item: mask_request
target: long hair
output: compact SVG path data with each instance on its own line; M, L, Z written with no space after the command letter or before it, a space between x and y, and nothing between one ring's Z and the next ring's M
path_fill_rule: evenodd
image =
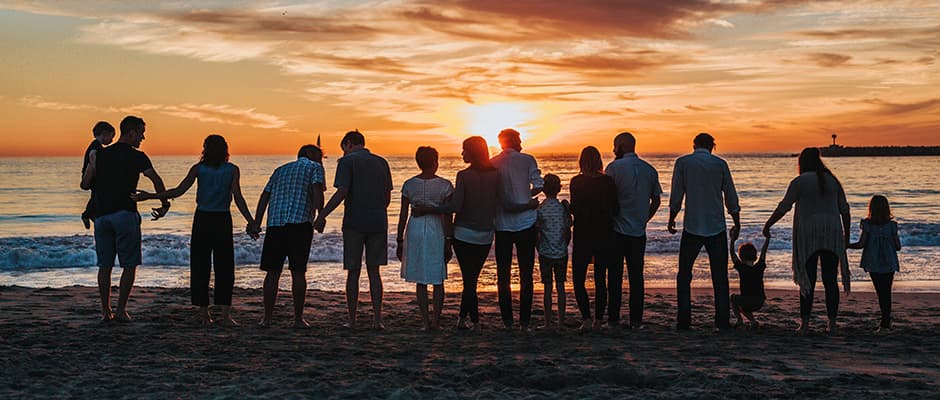
M228 144L221 135L213 134L206 137L204 141L202 155L200 161L201 164L213 167L216 167L229 160Z
M586 146L581 152L579 160L579 165L581 174L603 174L603 162L599 150L593 146Z
M825 191L825 174L835 177L822 161L819 149L814 147L806 148L799 155L798 161L799 175L808 172L816 172L820 193Z
M874 195L870 201L868 211L868 218L872 223L880 225L885 224L892 220L893 218L888 200L884 195Z
M462 145L464 151L468 156L472 168L479 169L492 169L493 167L489 155L489 148L485 139L480 136L472 136L466 139L465 139Z

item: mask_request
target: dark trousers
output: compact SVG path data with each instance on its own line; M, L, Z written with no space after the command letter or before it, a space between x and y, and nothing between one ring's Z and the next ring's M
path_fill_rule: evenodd
M593 262L594 266L595 301L595 319L602 320L606 309L608 313L608 321L615 324L619 322L622 297L623 266L612 262L612 233L601 233L593 232L586 234L575 232L573 245L572 270L574 291L579 310L583 319L591 319L590 303L585 284L588 266Z
M882 316L880 326L886 328L890 328L891 324L892 297L891 293L894 275L894 272L882 273L870 272L871 279L876 291Z
M520 286L520 323L527 327L530 321L534 287L533 274L535 262L536 230L532 227L525 230L515 232L505 231L497 231L495 235L495 253L497 265L497 275L498 295L501 315L505 325L510 326L513 322L513 317L511 283L511 272L513 249L514 245L518 263Z
M460 319L468 316L473 323L479 323L479 310L477 290L478 280L486 259L490 252L491 244L483 245L473 244L454 239L453 244L454 252L460 268L463 282L463 287L459 315Z
M642 324L645 292L644 279L644 266L647 237L643 236L637 237L614 233L614 246L616 259L611 267L620 270L621 276L626 262L629 288L629 316L631 325L636 326ZM617 306L619 310L620 305L618 300ZM615 307L612 302L611 308Z
M232 230L232 218L230 212L208 212L196 210L194 217L191 240L191 296L193 305L204 307L209 305L209 293L210 269L215 268L215 283L214 304L230 306L232 302L232 294L234 283L234 254Z
M680 243L679 260L677 279L677 293L678 311L677 322L680 329L691 327L691 292L692 270L696 259L703 245L709 257L710 270L714 294L715 310L715 326L721 329L728 328L730 324L728 264L729 252L726 231L708 237L696 235L683 231Z
M837 279L839 257L834 253L827 251L821 251L815 253L809 258L805 267L809 279L810 287L808 296L803 295L801 290L800 303L801 319L806 320L810 319L812 309L815 286L817 279L817 265L821 265L823 285L824 285L828 319L834 319L837 317L840 297Z

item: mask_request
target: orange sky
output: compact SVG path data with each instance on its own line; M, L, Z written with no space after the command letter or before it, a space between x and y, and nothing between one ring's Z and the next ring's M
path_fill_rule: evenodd
M125 114L138 114L148 122L148 137L142 148L151 154L194 154L207 133L224 134L237 154L286 154L321 134L327 151L336 154L342 133L357 128L366 134L369 148L387 154L410 154L417 145L433 145L453 154L462 138L475 133L492 139L503 126L523 131L526 149L535 152L575 152L588 143L607 150L614 134L627 129L638 135L640 153L688 151L693 134L705 130L716 136L722 152L790 152L806 146L827 144L834 132L848 145L895 144L940 145L940 3L933 1L628 1L618 2L545 0L257 2L253 1L159 2L0 1L0 155L79 155L91 139L90 128L101 118L117 125Z

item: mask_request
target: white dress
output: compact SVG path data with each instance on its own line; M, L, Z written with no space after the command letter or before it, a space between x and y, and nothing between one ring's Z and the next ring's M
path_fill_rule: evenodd
M441 216L432 214L419 217L410 216L405 231L401 276L408 282L430 285L437 285L442 284L447 275L447 267L444 255L445 237ZM438 207L444 204L454 191L453 185L448 180L438 177L427 179L413 177L405 182L401 191L403 196L409 200L412 206Z

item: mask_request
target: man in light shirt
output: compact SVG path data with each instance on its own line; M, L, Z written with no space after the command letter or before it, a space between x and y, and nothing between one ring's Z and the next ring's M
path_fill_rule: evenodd
M520 322L523 332L529 331L534 286L533 275L535 255L537 214L535 210L539 203L532 198L542 191L543 181L535 159L530 155L521 153L521 135L513 129L504 129L499 133L498 138L503 151L490 160L497 169L500 180L500 196L502 207L496 217L495 249L498 277L498 294L501 314L506 330L512 330L514 321L512 308L511 273L513 245L515 246L520 278Z
M645 290L643 273L645 252L647 239L646 232L647 225L660 207L662 190L659 180L658 172L647 162L639 158L635 151L636 141L631 133L623 132L614 139L614 151L617 158L607 166L605 173L613 179L616 186L619 211L614 220L615 263L613 269L618 267L620 282L608 282L611 292L621 289L624 260L627 266L629 285L630 328L642 329L642 322ZM611 309L620 308L619 304L610 304Z
M686 199L677 275L677 300L678 304L677 329L688 330L691 326L691 291L692 269L697 256L703 245L708 253L715 301L715 325L720 331L730 327L728 268L728 243L729 235L732 242L737 239L740 229L740 205L731 174L726 161L712 154L715 144L714 138L706 133L701 133L694 138L694 152L676 160L672 181L672 189L670 195L670 216L667 229L673 234L677 233L675 220L682 207L682 200ZM734 225L728 232L723 208L731 215Z

